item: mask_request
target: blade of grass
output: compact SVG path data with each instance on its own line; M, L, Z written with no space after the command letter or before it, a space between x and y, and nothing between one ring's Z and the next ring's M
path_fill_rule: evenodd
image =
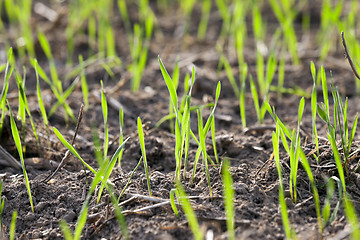
M146 155L145 146L144 136L142 124L140 117L138 117L137 122L138 132L140 145L143 159L144 163L144 167L146 175L147 180L147 184L149 193L149 196L152 196L150 182L149 170L148 167Z
M30 184L26 170L25 165L23 154L20 137L16 124L14 120L12 111L9 103L7 102L8 108L9 106L10 115L10 119L12 135L18 152L20 158L26 186L28 194L32 212L34 212L33 202L31 192Z
M233 181L230 172L230 164L228 160L226 158L223 163L222 171L223 185L223 191L224 199L225 211L227 227L228 235L228 239L231 240L235 240L235 221L234 200L234 195L235 197L233 186Z

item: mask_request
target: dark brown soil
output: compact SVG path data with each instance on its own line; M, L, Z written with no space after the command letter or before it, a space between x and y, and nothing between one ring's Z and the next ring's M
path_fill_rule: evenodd
M247 127L255 129L246 131L242 128L238 103L224 70L217 74L217 66L220 56L216 49L216 43L222 22L214 6L210 20L208 34L204 43L195 39L200 10L198 6L194 11L189 35L180 37L176 35L183 22L174 9L168 14L161 13L154 7L158 20L158 27L162 34L152 39L147 66L143 76L140 90L135 93L131 91L126 67L130 58L124 30L118 15L114 21L118 53L124 64L113 69L115 75L112 79L104 69L98 66L92 66L87 69L87 78L90 90L90 106L85 112L75 144L82 158L92 166L97 167L91 130L94 125L102 141L104 128L100 101L98 97L100 90L100 80L104 81L108 103L113 99L124 105L124 135L131 138L126 145L120 168L116 168L111 176L117 195L123 189L141 155L137 134L136 119L139 115L145 125L145 142L148 162L151 172L151 187L155 198L169 199L170 190L175 187L173 182L175 166L174 150L175 140L167 121L155 130L154 125L168 113L169 94L159 68L157 56L160 55L170 73L177 58L180 62L181 81L193 63L196 67L196 80L193 92L192 105L199 105L213 101L217 81L221 81L222 89L215 117L216 121L217 149L221 159L230 158L235 194L236 239L284 239L278 196L279 180L274 162L270 157L272 153L272 130L276 127L268 114L265 119L266 130L257 130L258 124L250 92L246 96ZM51 131L49 141L39 112L35 90L36 78L29 63L24 62L28 70L26 83L29 103L40 137L40 147L36 145L29 123L26 136L26 167L29 175L35 209L32 214L22 172L6 166L0 166L0 175L4 182L2 195L5 202L3 217L4 232L7 237L13 211L17 209L16 237L20 239L63 239L58 222L65 218L73 231L92 178L92 174L86 174L79 160L72 156L67 164L47 183L42 182L59 164L66 151L64 147ZM193 239L188 222L183 213L177 218L169 205L136 212L137 209L156 204L138 196L127 202L135 194L148 195L144 169L142 164L132 178L131 183L121 200L129 233L131 239ZM207 234L208 239L226 239L227 235L220 169L218 165L210 167L211 184L214 197L210 198L203 166L199 164L194 181L184 180L183 184L188 195L194 197L191 202L201 226L199 230ZM282 148L281 156L289 217L299 239L319 239L316 212L309 181L301 166L298 181L298 201L296 205L290 200L288 158ZM319 26L320 11L315 5L312 10L311 30L307 33L301 32L301 21L297 22L298 41L306 47L300 52L301 64L293 67L289 58L286 62L285 86L289 88L299 86L310 94L313 83L310 72L310 60L319 65L315 36ZM82 239L122 239L122 234L118 223L112 214L108 196L105 192L98 206L95 193L89 205L89 220L82 233ZM331 69L334 83L339 89L344 98L349 96L349 118L352 122L357 111L360 101L355 89L355 82L351 70L342 54L342 48L338 48L323 64L329 76ZM333 162L331 148L327 142L321 141L322 150L319 162L309 157L316 180L322 206L326 196L324 178L338 175L335 167L324 168L325 163ZM280 98L276 92L270 92L270 104L274 105L280 118L292 128L297 125L297 111L300 97L286 94ZM57 26L46 33L59 66L60 78L64 77L71 69L65 66L66 37L63 31L67 21L65 16ZM323 232L324 239L336 239L349 238L349 227L341 206L336 218ZM116 106L109 104L110 155L117 149L119 135L119 110ZM306 155L316 148L311 142L311 118L310 99L306 99L305 113L302 125L302 142ZM59 109L50 119L50 123L69 139L74 135L75 122L65 123L63 109ZM357 208L360 200L360 175L351 171L347 180L348 192ZM251 18L249 17L248 28L250 38L245 52L245 61L249 64L250 73L256 76L255 53L253 45ZM10 125L8 123L0 143L12 156L18 157L11 135ZM75 114L83 101L80 84L67 100ZM16 80L11 78L9 101L15 113L18 106ZM42 83L42 93L46 101L47 111L57 102L46 84ZM75 39L76 49L74 62L80 53L87 57L89 47L80 39ZM196 143L191 143L188 176L192 173L193 162L197 148ZM44 18L34 13L34 28L50 25ZM46 68L48 63L38 43L36 47L40 65ZM278 24L272 12L263 11L269 27ZM326 137L326 125L318 119L319 136ZM59 5L49 5L56 11L66 12L67 3L62 3L61 9ZM195 112L191 114L192 126L195 132L197 120ZM339 197L335 193L331 205L333 210ZM355 157L349 166L352 171L359 159ZM356 135L353 152L360 146L359 139ZM212 144L208 138L208 153L213 156ZM237 70L237 61L229 57L231 65ZM136 7L130 7L130 16L136 16L136 11ZM72 82L63 81L64 89ZM120 87L116 86L120 80L126 83ZM209 109L204 109L204 116L209 115ZM334 36L334 41L339 42L340 36ZM179 96L183 94L180 86Z

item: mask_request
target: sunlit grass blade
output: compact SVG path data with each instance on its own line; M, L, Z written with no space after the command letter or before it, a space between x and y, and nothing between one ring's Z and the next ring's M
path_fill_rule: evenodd
M200 110L197 111L198 115L198 123L199 139L202 153L204 165L205 165L205 170L208 184L210 197L212 197L212 194L211 185L209 171L207 155L206 150L206 146L205 142L206 134L204 134L204 129L203 124L202 115Z
M12 48L10 48L8 54L8 60L6 64L5 72L4 77L3 88L1 93L0 104L1 115L0 126L0 137L2 134L5 116L6 110L7 112L6 105L6 98L8 90L9 84L9 80L11 76L14 69L14 67L11 63L13 56L12 52Z
M48 134L49 132L49 123L46 111L42 97L41 92L39 80L39 75L37 69L37 65L35 65L35 70L37 82L37 94L38 102L41 114L47 131Z
M233 186L233 181L230 172L230 164L228 160L224 160L222 169L223 187L224 202L225 208L226 221L227 225L228 237L229 240L235 240L235 217L234 204L235 196Z
M124 117L123 108L121 108L119 112L119 123L120 131L119 135L120 133L119 145L121 145L123 143L124 139L123 131L124 125ZM123 153L123 149L122 149L119 155L118 160L118 165L120 168L121 164L121 161Z
M89 106L89 101L88 97L89 93L88 86L85 73L85 65L83 60L83 56L81 55L79 55L79 64L81 68L81 86L83 97L85 108L85 110L87 110Z
M243 128L246 128L246 110L245 105L246 107L245 98L246 84L246 80L247 76L248 68L247 64L245 63L242 69L242 73L240 83L240 94L239 99L240 113L242 125Z
M188 221L191 229L193 233L194 237L195 240L202 240L203 238L203 234L201 230L194 211L190 203L190 201L187 197L186 193L182 186L180 182L177 182L176 187L178 191L179 195L179 201Z
M23 114L25 114L25 110L29 117L32 128L33 129L33 133L37 142L38 145L39 143L39 141L37 133L33 119L30 111L26 96L23 86L22 82L21 84L21 78L20 80L17 76L16 78L17 83L19 90L19 94L20 96L19 101L22 103L19 105L23 105ZM25 116L22 116L23 119L22 120L24 123L25 125ZM24 140L25 142L25 139Z
M74 238L69 227L69 226L66 222L66 221L62 219L61 221L60 219L59 225L63 234L63 235L65 239L66 240L73 240Z
M350 233L351 239L360 239L360 234L359 223L355 208L351 201L350 197L345 193L344 197L343 198L343 203L345 211L345 215L348 223L350 224L351 230L351 235Z
M282 176L282 171L280 162L279 151L279 131L281 131L278 123L277 122L276 133L274 131L272 135L273 148L274 156L278 174L279 178L279 201L282 219L283 226L285 233L286 238L288 239L292 239L296 238L294 235L295 231L292 231L287 211L287 206L286 206L284 190Z
M13 213L11 222L10 227L10 238L8 239L13 240L15 239L15 232L16 222L17 216L18 214L16 210Z
M81 234L86 222L88 210L88 205L84 205L86 206L81 209L80 217L79 215L74 235L74 240L79 240L81 238Z
M177 189L171 189L170 192L170 202L172 209L174 212L177 218L178 217L179 217L178 209L177 209L175 201L175 194L178 200L179 198L179 194Z
M328 139L330 141L331 147L332 148L335 161L336 165L339 175L340 179L342 183L342 189L343 187L344 194L346 194L346 190L345 177L344 172L337 145L335 140L331 134L327 133Z
M122 190L120 194L119 195L117 202L119 203L120 200L122 196L123 195L127 188L130 184L132 178L134 174L140 165L142 161L143 158L141 157L138 163L131 173L129 178L125 186Z
M137 122L138 132L140 145L143 159L145 172L146 173L147 183L149 194L151 196L152 196L150 182L149 170L147 162L145 146L144 136L142 124L140 117L138 117Z
M22 147L21 144L20 136L14 119L13 116L13 114L9 102L8 105L10 113L10 119L12 135L18 152L20 158L26 186L28 194L32 212L34 212L33 200L32 198L30 184L26 170L25 165Z
M57 128L53 127L53 130L55 134L65 147L75 156L93 173L96 174L96 171L88 164L84 161L72 145L66 141L66 140Z
M103 177L104 181L107 182L115 166L117 160L124 147L125 143L130 139L128 137L117 149L113 155L110 161L107 166L106 170ZM97 203L100 201L101 195L103 190L105 186L103 184L99 190L98 194Z
M103 85L103 83L101 80L101 103L103 116L104 122L104 144L103 148L104 158L103 158L106 163L107 161L107 156L109 139L108 134L108 126L107 122L108 114L108 109L107 102Z

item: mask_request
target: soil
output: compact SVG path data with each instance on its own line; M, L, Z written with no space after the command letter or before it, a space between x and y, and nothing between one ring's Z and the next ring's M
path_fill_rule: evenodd
M108 124L110 140L109 156L115 151L119 143L119 107L109 102L120 102L124 107L124 135L131 138L126 144L121 166L116 168L110 178L117 195L122 191L141 156L137 133L136 119L139 115L144 123L146 151L150 172L152 195L160 200L169 199L170 190L174 188L175 159L174 155L175 139L167 122L155 129L156 123L168 113L169 94L159 68L157 55L161 58L170 73L175 62L179 58L180 79L184 79L193 63L196 67L196 82L193 90L192 105L199 105L213 102L217 82L221 81L222 88L219 102L215 113L216 127L216 146L221 160L230 158L234 192L236 239L285 239L279 205L279 181L276 167L272 158L272 132L275 126L271 118L267 113L264 123L265 128L259 128L250 91L246 92L246 114L248 129L242 128L238 101L223 69L216 73L220 56L215 47L222 23L215 6L212 10L206 40L201 42L196 39L197 26L201 10L197 5L192 15L192 23L188 34L178 36L185 21L174 8L165 14L156 8L156 4L151 3L158 20L157 31L151 42L147 66L143 75L139 92L130 91L129 74L126 67L130 60L124 27L115 8L113 23L118 53L123 65L113 67L113 78L100 65L92 65L85 70L89 88L89 108L85 110L75 145L83 159L92 166L97 167L91 129L96 127L102 143L104 127L100 99L100 80L104 81L109 108ZM0 175L4 182L2 196L5 201L3 216L4 237L7 238L13 210L17 210L16 235L17 239L63 239L58 221L65 219L74 231L92 177L72 155L66 165L47 182L42 181L54 171L67 151L51 130L48 138L39 110L36 95L36 78L29 63L18 61L19 69L23 63L28 70L26 80L27 96L32 114L39 134L40 143L37 147L30 124L26 125L25 152L26 168L29 176L35 209L34 214L31 210L22 172L8 166L0 166ZM319 49L315 43L320 19L320 4L313 3L311 7L311 23L309 32L302 32L301 19L295 21L299 45L303 46L300 52L301 65L293 66L290 59L286 57L285 88L299 87L310 93L313 85L310 70L310 61L324 65L328 76L331 69L334 83L339 89L343 97L349 97L349 118L351 125L360 103L355 84L354 77L340 46L323 62L319 63ZM131 239L193 239L192 233L183 212L177 219L169 204L141 211L141 208L157 204L142 196L149 196L143 164L139 169L135 172L125 193L120 200ZM187 178L182 182L187 194L192 197L191 202L200 224L200 231L206 233L207 239L227 239L227 233L222 188L221 165L211 165L210 178L214 197L210 198L203 165L199 163L194 181L190 181L197 145L191 141ZM291 200L289 192L289 159L284 149L280 149L286 199L290 221L300 239L319 239L316 213L309 180L301 166L298 175L298 200L296 204ZM122 239L121 229L112 213L108 195L104 193L99 204L94 193L89 206L89 217L82 234L82 239ZM66 38L65 34L67 1L47 5L62 15L54 28L43 16L33 13L32 26L47 29L46 35L49 39L61 79L72 69L66 65ZM326 197L325 177L338 176L329 143L321 140L321 153L318 161L309 157L319 192L322 206ZM296 127L299 96L270 92L270 104L274 106L280 118L291 127ZM349 239L350 229L341 206L335 218L325 229L322 235L324 239ZM360 157L354 157L349 165L349 174L347 178L347 190L358 212L360 197L360 175L353 171ZM307 97L302 126L302 146L307 155L316 147L311 142L312 125L310 101ZM76 122L65 122L63 108L59 109L50 119L51 127L55 127L70 140L73 136ZM250 16L248 22L249 37L245 51L245 59L252 75L256 76L256 59ZM0 144L18 160L18 155L11 134L10 126L7 120ZM75 37L75 47L74 62L77 63L77 54L90 55L85 33ZM82 101L81 87L78 83L76 89L66 100L75 114L79 111ZM42 92L48 112L56 102L56 98L42 81ZM277 27L278 23L269 8L263 8L263 16L269 28L267 40L270 36L271 28ZM11 79L8 99L15 113L17 108L17 89L15 79ZM47 70L48 62L39 44L35 44L39 64ZM235 73L237 62L229 47L226 52ZM326 137L326 125L319 119L317 125L320 136ZM136 5L130 5L129 9L132 23L137 20ZM192 128L196 132L197 117L194 111L191 116ZM208 154L213 158L212 142L209 137L207 144ZM360 147L359 138L356 134L352 152ZM330 203L333 210L339 197L336 193ZM9 36L11 44L15 42L14 28ZM334 45L339 44L340 36L334 34ZM69 79L63 82L64 90L72 83ZM209 109L204 108L204 117L208 117ZM178 93L181 97L184 90L180 87Z

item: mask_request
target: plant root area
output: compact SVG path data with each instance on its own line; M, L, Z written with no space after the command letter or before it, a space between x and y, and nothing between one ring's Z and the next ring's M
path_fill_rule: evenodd
M279 203L279 178L274 160L271 156L273 151L272 134L276 126L270 115L266 113L263 125L258 123L248 80L245 95L247 128L242 127L239 102L230 84L224 69L217 70L220 55L216 48L222 24L219 14L216 9L212 9L205 41L198 41L196 35L201 9L195 7L188 33L178 36L185 22L174 9L162 14L152 2L158 20L156 29L149 48L148 58L139 91L133 92L130 88L131 76L126 66L131 62L126 32L119 16L114 16L113 23L117 53L123 63L112 68L112 76L98 62L87 66L85 73L89 88L89 106L85 110L74 145L85 162L98 169L92 132L95 128L102 147L104 140L104 122L102 113L100 80L102 79L108 104L109 156L113 154L119 145L119 111L122 106L124 113L123 138L131 138L125 145L121 165L117 163L109 179L117 196L129 184L119 202L124 215L130 239L194 239L188 221L180 207L178 218L169 204L170 192L174 187L175 157L175 136L171 133L170 120L155 128L156 123L169 113L169 93L161 73L158 60L158 54L171 74L177 60L180 70L179 97L183 94L183 80L194 64L196 71L196 78L192 94L192 106L208 104L214 102L217 81L221 81L221 93L215 113L216 145L220 163L209 164L212 198L210 195L203 160L199 159L194 178L192 178L195 155L198 147L195 141L190 140L189 158L186 173L182 171L182 183L198 219L201 231L210 239L227 239L227 232L221 171L221 161L228 157L231 165L230 172L233 179L236 239L285 239ZM53 132L52 127L56 127L70 142L74 134L76 122L64 118L64 110L61 106L50 118L50 129L46 130L39 110L36 92L36 75L28 61L17 60L18 69L26 68L26 95L39 137L38 145L28 119L26 125L24 142L26 170L29 176L34 208L32 213L23 173L1 161L0 176L4 183L1 196L5 202L3 213L2 237L8 238L9 230L13 211L17 209L16 234L17 239L64 239L58 222L64 218L73 233L94 175L86 169L75 156L70 155L63 167L47 181L43 181L59 166L67 150ZM324 62L319 63L319 50L314 43L320 19L320 8L312 5L312 20L309 31L305 33L301 31L301 21L295 21L299 45L300 65L293 65L289 56L285 56L285 88L301 88L310 94L313 84L310 69L310 61L314 61L319 72L322 63L329 79L331 69L333 81L344 99L349 98L348 116L351 125L360 104L353 74L340 46L336 51L331 52ZM290 222L299 239L319 239L318 224L310 182L300 163L297 179L297 203L291 199L289 189L290 162L285 150L280 147L280 162L282 166L285 196ZM318 161L311 156L316 147L312 142L312 123L310 98L306 98L305 110L301 126L301 145L308 158L319 191L321 207L327 197L326 178L338 176L330 143L320 138L320 153ZM104 190L98 202L99 185L90 199L87 220L82 233L82 239L123 239L123 235L115 216L108 192ZM67 41L65 31L67 16L67 2L48 5L60 15L56 25L37 13L33 13L34 33L39 25L49 40L60 79L64 79L73 68L66 64ZM292 128L296 128L298 105L301 97L291 93L270 92L269 101L282 121ZM326 226L322 234L323 239L348 239L351 231L341 204L335 219ZM359 214L360 188L360 174L354 171L360 158L355 153L349 163L346 179L347 191ZM131 175L142 154L138 138L136 120L141 117L144 129L146 154L150 172L151 198L149 194L143 164ZM249 34L244 51L244 58L249 67L249 73L256 77L256 54L250 16L248 21ZM8 113L0 143L2 147L19 161L19 156L12 137ZM89 57L91 50L85 33L74 36L74 64L78 63L78 54ZM80 80L66 100L76 116L83 101ZM47 84L40 79L42 95L48 112L58 101ZM16 115L18 107L18 91L15 79L11 77L7 99ZM269 29L266 41L270 41L270 32L280 26L269 7L262 10ZM35 48L39 64L49 73L48 61L39 44L35 41ZM319 136L326 138L327 126L319 117L316 123ZM238 65L234 51L226 55L236 76ZM215 159L210 132L206 140L206 147L210 158ZM191 114L191 129L197 134L197 116L195 110ZM131 5L128 10L131 21L135 21L137 8ZM336 189L331 201L331 211L340 198ZM10 43L16 44L16 29L9 30ZM356 152L360 145L357 133L350 153ZM61 82L66 90L76 77ZM203 117L207 117L212 109L203 107ZM340 43L340 34L333 36L334 44ZM318 88L318 102L322 102L322 89ZM273 84L277 85L277 72ZM23 124L17 123L20 132Z

